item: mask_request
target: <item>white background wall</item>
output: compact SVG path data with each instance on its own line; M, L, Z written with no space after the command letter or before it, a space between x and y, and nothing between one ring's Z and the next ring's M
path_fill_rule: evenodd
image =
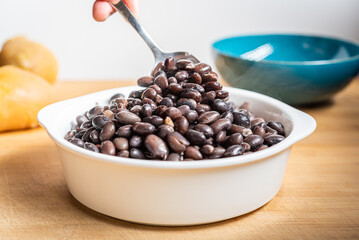
M226 36L239 34L277 32L292 33L309 33L329 35L359 42L359 0L200 0L142 0L140 10L141 22L162 48L169 51L180 50L186 50L191 52L201 60L212 64L211 51L211 44L214 40ZM149 50L131 27L117 14L104 23L95 22L92 18L92 0L59 0L55 1L43 0L0 0L0 45L8 38L21 34L44 44L50 48L57 56L60 66L59 78L63 80L84 79L115 79L136 78L149 73L153 63L153 59Z

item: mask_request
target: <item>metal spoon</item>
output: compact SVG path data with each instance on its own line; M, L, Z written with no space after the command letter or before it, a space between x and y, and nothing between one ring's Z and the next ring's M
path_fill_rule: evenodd
M160 62L164 62L167 57L173 57L175 61L179 60L180 59L188 59L194 62L194 63L198 63L200 61L191 54L187 52L177 52L167 53L160 49L150 36L141 25L139 22L131 12L123 1L122 0L116 4L114 4L109 1L108 2L127 20L138 33L146 43L153 53L155 58L155 63L154 70Z

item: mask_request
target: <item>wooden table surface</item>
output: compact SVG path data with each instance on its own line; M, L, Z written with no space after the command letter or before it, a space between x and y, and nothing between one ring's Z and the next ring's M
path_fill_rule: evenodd
M21 239L88 239L199 239L359 239L359 79L356 79L329 104L303 109L317 120L318 126L314 134L294 146L290 158L281 190L274 199L261 208L251 213L226 221L207 225L188 227L159 227L139 225L111 218L95 212L82 205L71 196L66 186L59 157L54 144L43 129L39 128L30 130L0 133L0 240ZM135 83L126 81L99 82L61 82L56 85L60 98L64 99L96 91Z

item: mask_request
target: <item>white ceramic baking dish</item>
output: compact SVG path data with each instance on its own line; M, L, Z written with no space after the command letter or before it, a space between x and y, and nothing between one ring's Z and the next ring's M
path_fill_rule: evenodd
M293 144L311 134L317 125L312 117L277 100L257 93L233 88L224 88L230 93L230 101L240 105L245 101L249 102L251 111L267 120L280 120L284 125L287 137L284 141L267 149L247 155L222 159L180 162L145 160L115 157L89 151L78 147L64 140L65 133L69 130L77 115L90 109L96 104L102 105L106 104L111 96L117 93L123 93L127 96L130 92L139 87L134 86L107 90L55 103L43 108L38 115L38 121L46 130L58 148L62 163L68 188L76 199L91 209L110 216L132 222L155 225L192 225L208 223L232 218L252 211L264 205L276 195L280 188L291 149Z

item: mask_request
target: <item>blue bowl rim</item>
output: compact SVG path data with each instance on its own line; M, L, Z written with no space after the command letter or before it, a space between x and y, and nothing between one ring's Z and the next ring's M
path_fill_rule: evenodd
M241 59L245 61L252 62L256 62L272 64L291 65L319 65L332 64L346 62L355 60L359 60L359 54L349 57L337 59L326 60L304 61L291 61L269 60L265 60L255 61L241 58L240 56L232 54L224 53L214 46L217 43L226 40L236 38L246 37L277 36L289 36L312 37L325 39L334 40L348 44L354 45L355 47L359 48L359 43L352 41L345 40L340 38L323 35L317 34L319 35L309 34L301 34L279 33L271 33L267 34L246 34L234 35L227 37L223 37L217 40L212 43L212 49L218 53L225 56Z

